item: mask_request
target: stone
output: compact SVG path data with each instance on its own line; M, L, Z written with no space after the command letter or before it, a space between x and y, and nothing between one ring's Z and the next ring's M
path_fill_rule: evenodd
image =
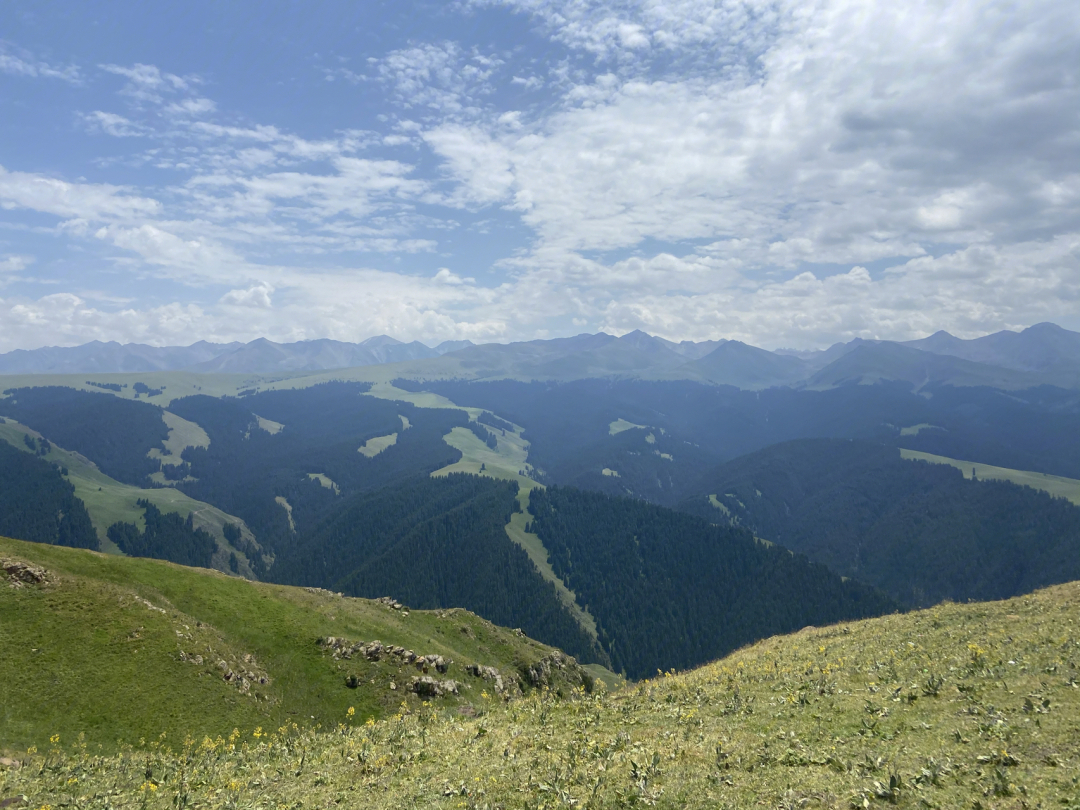
M7 576L12 587L19 588L25 585L42 585L51 584L50 574L47 569L17 560L5 558L0 560L0 567Z
M435 698L451 694L458 695L461 685L455 680L440 680L429 676L413 677L408 688L417 695L424 698Z

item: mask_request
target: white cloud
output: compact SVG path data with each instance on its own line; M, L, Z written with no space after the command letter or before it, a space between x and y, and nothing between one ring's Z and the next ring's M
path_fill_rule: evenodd
M0 258L0 276L7 274L12 274L20 272L30 265L33 261L33 257L20 255L9 255Z
M493 91L489 81L502 63L500 59L477 52L467 53L455 42L444 42L436 44L427 43L391 52L381 59L372 58L368 60L378 79L390 87L397 102L407 109L417 108L445 116L456 116L466 112L475 112L482 102L482 98Z
M102 67L122 79L127 115L97 111L81 116L86 127L118 137L143 136L137 154L111 160L146 177L145 186L96 184L0 169L0 205L51 214L63 220L52 232L95 249L123 272L182 280L204 287L197 310L131 306L115 313L117 337L184 323L200 335L361 338L378 331L419 338L524 339L567 323L621 332L638 327L674 338L734 337L771 345L816 345L847 337L916 337L943 327L964 335L1076 315L1080 221L1080 8L1063 0L1037 0L1005 9L976 0L933 0L913 6L858 0L512 0L554 44L507 47L419 39L366 62L365 74L340 67L325 72L350 103L382 92L398 115L371 116L371 130L324 130L263 124L202 96L203 80L145 65ZM109 319L81 298L19 302L25 317L54 318L66 335L98 335ZM7 49L0 70L42 76L36 61ZM398 260L426 253L403 273L389 272ZM356 267L355 251L383 254L365 261L382 267ZM483 250L461 249L467 238L489 240ZM470 267L466 278L441 266Z
M166 113L188 116L200 116L216 111L216 103L208 98L202 97L196 97L186 99L168 104L164 109Z
M118 114L101 111L94 111L80 116L90 131L99 131L114 137L128 137L143 136L149 134L150 128L134 122Z
M245 289L233 289L220 298L220 304L243 307L254 307L268 309L272 307L271 295L274 291L274 287L266 283L259 283Z
M433 281L438 284L452 285L475 284L475 279L471 277L462 277L456 274L444 267L439 269L433 278Z
M125 77L128 81L120 93L138 102L161 103L165 95L188 90L199 81L194 77L183 77L163 71L153 65L138 63L130 67L113 64L103 64L98 67L106 72Z
M73 183L32 173L7 171L0 165L0 207L29 209L62 217L94 221L155 215L161 208L159 201L133 194L131 189L107 184Z
M36 58L29 53L6 42L0 40L0 72L12 75L34 78L49 78L58 79L76 85L82 82L81 72L78 67L73 65L63 66L57 66Z

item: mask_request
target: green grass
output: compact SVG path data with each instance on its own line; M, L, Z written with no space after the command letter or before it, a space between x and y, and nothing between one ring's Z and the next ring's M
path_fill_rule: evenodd
M763 808L1076 808L1080 802L1080 688L1079 584L1072 583L1000 603L945 604L926 611L828 627L766 640L698 670L635 684L611 693L565 699L541 692L510 703L475 701L476 716L456 715L439 706L410 704L381 721L365 726L343 708L320 730L281 728L258 737L244 724L232 738L155 741L115 756L97 758L66 736L29 757L30 767L0 772L0 793L27 796L33 806L144 808L190 807L553 808L560 807Z
M647 426L635 424L621 418L609 423L609 435L613 436L630 429L647 429ZM655 435L652 440L655 441Z
M541 540L536 534L525 531L531 516L529 510L529 490L523 488L519 491L518 498L522 511L512 515L510 521L505 528L508 537L525 551L543 578L553 584L562 603L566 606L582 628L595 640L597 636L597 627L594 619L588 611L579 605L576 596L555 573L550 563L548 553Z
M731 515L730 511L726 505L719 501L715 494L709 494L708 499L711 505L721 511L726 518L731 519Z
M900 436L911 436L918 435L923 430L943 430L939 427L928 423L922 423L900 429Z
M177 466L183 463L182 454L187 447L209 448L210 438L200 426L167 411L162 411L163 420L170 431L162 449L153 448L147 453L148 457L158 459L165 465ZM151 480L164 485L175 485L175 482L165 478L161 471L151 474ZM189 476L184 480L196 480Z
M275 496L275 502L285 509L290 529L295 532L295 525L292 514L292 506L284 496Z
M132 744L164 734L177 743L185 735L227 735L232 728L277 727L287 723L332 726L353 706L358 721L395 712L402 702L417 710L421 701L403 688L418 671L389 659L336 661L316 644L317 638L331 636L401 645L420 654L439 653L456 661L445 676L472 685L458 698L438 699L443 708L483 702L484 682L465 674L464 666L475 662L496 667L510 680L520 665L535 663L551 649L495 626L466 611L409 611L320 591L256 583L219 573L152 560L125 558L0 538L0 558L28 561L47 568L53 584L12 588L0 577L0 677L4 698L0 703L0 753L22 751L33 744L44 750L52 733L69 742L82 733L94 747L114 748L118 737ZM236 673L246 670L269 677L269 684L252 684L247 695L222 678L219 659ZM204 656L202 665L181 660L180 653ZM345 676L358 675L360 688L346 688Z
M272 435L275 435L281 431L284 427L283 423L276 422L256 415L256 417L259 427Z
M308 478L319 482L324 488L330 489L337 493L341 492L338 486L334 481L324 474L318 473L309 473Z
M214 568L227 571L230 553L235 553L244 573L251 574L246 557L229 545L224 536L223 528L226 523L238 525L244 538L254 541L254 536L243 520L204 502L196 500L171 487L145 489L121 483L106 475L81 454L61 448L53 443L45 459L68 470L65 478L74 486L76 495L85 505L104 551L116 554L122 553L106 536L107 528L117 522L135 523L141 528L145 528L144 511L136 502L141 499L148 500L163 512L175 512L186 518L191 513L195 527L204 529L214 536L220 547L213 560ZM23 440L24 435L39 436L36 432L7 418L0 426L0 440L5 440L18 449L28 450Z
M1062 497L1080 507L1080 480L1029 471L1023 471L955 459L913 450L901 449L901 457L910 460L918 460L953 466L961 470L965 478L972 479L972 470L979 480L1002 480L1044 491L1056 497Z
M96 393L107 393L127 399L135 399L135 393L132 387L135 382L142 382L151 388L161 390L161 394L154 397L139 396L140 400L166 407L174 399L197 394L203 394L216 397L236 395L241 390L267 385L296 377L302 377L304 373L268 375L238 374L205 374L177 371L162 372L6 375L0 376L0 390L27 387L63 386ZM86 381L127 385L118 393L104 390L86 384Z
M366 457L371 458L377 455L389 447L396 444L398 435L396 432L388 435L371 438L362 446L357 451Z

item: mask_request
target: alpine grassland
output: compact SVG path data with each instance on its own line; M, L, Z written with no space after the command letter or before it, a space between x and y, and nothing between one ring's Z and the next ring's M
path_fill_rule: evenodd
M332 726L351 707L359 721L395 714L402 704L417 710L426 692L441 691L440 706L453 707L543 685L565 692L594 682L575 662L513 630L500 628L465 610L418 611L392 600L353 599L326 590L257 583L205 569L0 538L0 754L14 754L35 747L43 751L52 735L68 740L81 736L96 753L147 740L226 735L235 727Z
M75 734L60 711L30 716L37 744L19 750L9 735L7 754L22 766L0 769L0 793L37 807L200 808L364 806L374 808L741 807L1080 808L1080 585L1073 582L1002 602L939 605L922 611L818 628L765 640L691 672L667 673L612 691L538 689L521 696L501 697L490 687L473 689L467 701L421 700L396 693L393 706L376 719L342 694L333 717L232 715L236 726L211 734L191 716L191 729L152 734L152 716L116 750ZM289 680L313 695L332 688L296 655ZM325 607L311 603L312 626L328 621ZM88 702L103 700L102 684L87 682ZM266 655L266 668L284 675L279 662Z

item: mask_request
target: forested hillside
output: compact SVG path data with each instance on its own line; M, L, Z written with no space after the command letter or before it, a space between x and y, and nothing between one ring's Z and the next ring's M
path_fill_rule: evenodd
M435 392L461 405L486 408L526 428L523 436L531 442L530 462L544 473L543 481L632 496L673 507L695 492L694 485L711 467L774 444L801 438L856 438L999 466L1080 478L1080 393L1046 386L1007 393L989 388L928 386L916 393L909 384L884 382L817 391L782 388L753 391L681 381L665 382L591 379L565 383L531 382L395 381L400 388ZM619 421L642 427L612 433L611 425Z
M36 456L37 447L28 447L29 453L14 447L0 439L0 535L29 541L87 549L98 549L99 541L84 504L75 495L74 487L63 478L60 469Z
M759 535L819 561L839 573L875 585L907 605L926 606L948 598L957 601L1006 598L1044 586L1080 578L1080 507L1033 489L999 481L966 480L954 467L900 459L899 450L870 442L810 439L780 444L730 462L704 477L695 496L681 505L683 510L720 523L732 520ZM712 505L710 494L721 506Z
M884 614L896 608L893 602L878 591L854 581L844 581L825 567L779 547L762 545L743 529L710 525L706 521L639 501L559 487L532 492L530 510L534 517L531 526L549 551L552 567L596 619L601 639L615 668L636 679L663 669L691 667L713 659L754 640L803 627Z
M496 623L524 630L529 636L561 648L584 661L607 663L607 657L559 600L553 586L542 578L523 550L509 539L504 527L517 509L517 484L461 474L437 478L419 477L373 493L354 496L277 559L268 577L284 584L312 585L370 599L389 595L411 606L422 609L465 607Z
M117 522L108 529L108 536L127 556L156 558L190 566L210 567L217 545L213 537L203 529L195 529L191 513L185 519L175 513L163 513L153 504L146 500L139 500L138 505L144 509L145 528L140 531L139 527L131 523Z
M348 494L371 490L417 474L428 473L458 460L462 454L442 441L442 437L469 419L458 410L421 410L410 405L362 395L370 386L365 383L329 383L305 389L266 392L241 398L187 397L171 402L170 411L201 426L212 440L208 448L188 448L183 455L195 480L178 484L185 493L244 518L264 546L277 552L285 552L296 537L311 529ZM371 458L357 451L368 440L396 433L394 444ZM310 475L323 475L338 488L325 486ZM269 419L280 427L266 426Z
M53 442L88 457L107 475L121 482L138 486L148 486L148 476L160 469L160 461L146 456L151 449L159 449L168 437L168 429L163 421L161 408L147 403L125 400L107 393L91 393L64 387L49 386L5 391L6 397L0 399L0 415L8 416L37 431Z

